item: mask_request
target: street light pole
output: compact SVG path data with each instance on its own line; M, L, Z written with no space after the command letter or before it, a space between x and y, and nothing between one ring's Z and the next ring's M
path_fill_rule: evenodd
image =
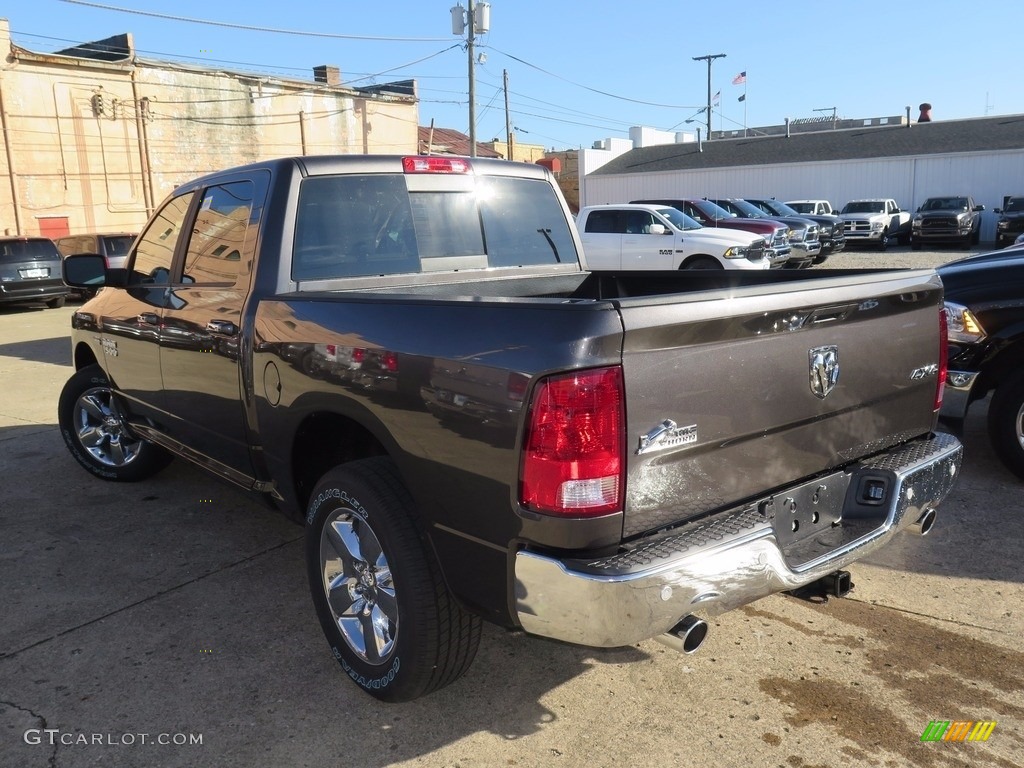
M707 128L707 138L711 139L712 101L712 64L713 60L726 57L726 54L711 54L703 56L692 57L694 61L707 61L707 104L706 108Z

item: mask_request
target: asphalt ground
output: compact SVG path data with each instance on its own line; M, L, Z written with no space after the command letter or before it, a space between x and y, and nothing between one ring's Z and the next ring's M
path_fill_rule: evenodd
M0 722L0 768L103 766L331 766L376 768L382 766L776 766L780 768L1024 766L1024 503L1024 485L996 461L985 435L985 403L974 406L963 430L967 456L960 481L927 538L904 536L851 569L856 587L850 597L817 605L780 595L713 620L708 642L690 657L651 641L614 651L579 648L486 627L476 663L459 682L409 705L383 705L357 690L333 659L313 613L302 563L301 529L252 499L179 460L149 482L106 484L81 470L63 447L56 424L56 398L70 373L69 306L61 309L0 308ZM916 252L897 247L884 254L850 250L829 259L828 267L931 266L963 255L959 251ZM997 724L985 743L921 742L931 721L993 721Z

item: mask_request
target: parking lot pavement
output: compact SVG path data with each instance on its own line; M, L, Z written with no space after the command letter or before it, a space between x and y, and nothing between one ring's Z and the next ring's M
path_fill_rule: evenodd
M354 766L502 766L743 765L794 768L857 766L1021 766L1024 762L1024 582L1020 565L1024 530L1020 482L995 462L984 435L984 408L975 408L965 426L966 461L959 485L941 509L934 533L922 539L906 536L853 568L853 596L820 606L777 595L717 618L700 653L686 657L653 642L615 650L584 649L486 628L478 657L464 679L411 705L383 705L356 690L329 654L308 598L297 525L180 461L149 482L117 485L100 482L79 469L64 449L56 426L55 403L69 372L68 307L56 310L0 310L0 577L0 766ZM921 742L930 721L996 721L985 743Z

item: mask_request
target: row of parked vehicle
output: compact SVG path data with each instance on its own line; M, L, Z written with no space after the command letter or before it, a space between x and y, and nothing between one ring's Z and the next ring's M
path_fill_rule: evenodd
M576 217L590 269L740 269L801 268L820 263L850 243L885 251L893 241L919 251L925 244L958 243L968 247L979 242L983 207L968 194L928 198L912 215L891 198L852 199L838 212L827 201L810 199L782 202L772 198L686 198L642 199L623 204L586 206ZM998 209L997 246L1024 239L1024 197L1007 197L1002 209Z
M62 281L61 262L63 257L75 253L90 253L103 255L109 269L122 269L136 235L128 233L91 233L63 237L55 241L44 237L0 237L0 303L44 302L48 307L55 308L63 306L72 290ZM79 292L85 299L92 294L84 290Z
M587 206L580 210L577 221L589 267L595 269L737 269L804 268L824 262L830 254L840 251L847 245L843 220L831 213L803 213L786 203L767 198L679 198L634 200L630 203Z

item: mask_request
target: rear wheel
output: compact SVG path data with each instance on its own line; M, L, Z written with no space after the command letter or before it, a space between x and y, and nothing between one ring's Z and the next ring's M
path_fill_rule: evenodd
M1024 373L1020 373L999 385L996 390L989 407L988 416L988 429L991 442L996 453L1008 469L1024 479Z
M65 306L66 296L60 296L51 299L46 302L47 306L51 308L59 308Z
M448 685L463 674L474 658L480 638L481 620L463 610L448 590L416 519L413 501L390 459L375 457L338 466L325 474L312 493L307 511L306 558L313 603L333 654L349 677L368 694L389 702L409 701Z
M161 448L138 437L131 432L114 397L108 377L99 365L94 364L83 368L72 375L62 390L58 405L58 419L63 439L74 458L86 469L96 476L112 481L137 481L153 475L169 463L171 456Z

